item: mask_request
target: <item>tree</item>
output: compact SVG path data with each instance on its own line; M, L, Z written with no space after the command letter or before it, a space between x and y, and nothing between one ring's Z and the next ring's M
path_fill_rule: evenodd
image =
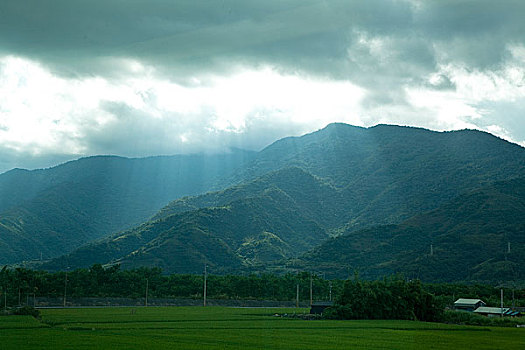
M353 280L349 279L345 283L343 290L334 307L327 313L327 317L342 319L402 319L426 321L435 321L439 319L441 312L434 299L433 295L423 290L420 280L406 281L399 277L392 277L376 281L361 281L356 275Z

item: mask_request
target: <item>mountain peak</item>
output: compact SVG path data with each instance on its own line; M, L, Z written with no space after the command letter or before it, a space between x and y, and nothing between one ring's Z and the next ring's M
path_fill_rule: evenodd
M328 124L323 128L318 131L320 131L324 130L343 129L358 129L363 130L367 129L366 127L358 126L341 122L333 122L335 123L330 123Z

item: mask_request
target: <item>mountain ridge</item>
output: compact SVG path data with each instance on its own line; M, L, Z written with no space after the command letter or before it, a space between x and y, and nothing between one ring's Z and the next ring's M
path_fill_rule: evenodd
M489 134L473 130L446 132L431 131L421 128L381 125L369 128L356 127L344 124L331 124L322 130L302 136L282 139L265 148L218 180L216 188L221 190L176 198L145 222L83 246L62 257L50 261L42 266L51 269L90 265L94 263L121 264L124 268L137 267L143 264L162 267L168 272L190 272L199 270L204 262L223 272L281 270L291 269L298 258L331 236L362 234L372 243L388 249L384 234L395 231L399 238L397 244L403 244L407 251L406 257L396 256L394 261L379 261L381 250L373 252L366 248L366 240L356 240L358 252L352 252L354 260L358 258L377 269L371 275L377 276L380 272L418 266L419 256L411 250L428 249L429 232L422 223L411 226L405 225L430 211L446 208L447 203L466 198L461 196L483 189L498 181L507 181L525 176L525 149ZM481 278L495 265L485 259L477 276ZM200 183L199 173L192 173L191 180ZM421 268L432 270L429 266L422 264ZM405 261L401 266L395 261ZM505 200L515 200L507 196ZM317 265L324 266L320 260Z
M82 244L145 221L175 197L191 194L197 194L213 188L218 178L230 172L252 156L252 152L237 151L227 154L210 156L204 155L166 156L132 159L114 156L100 156L83 158L77 161L70 161L53 168L30 171L14 171L0 177L0 223L0 263L8 263L38 259L42 254L45 259L57 256L76 248ZM24 176L15 177L19 173ZM21 223L16 223L13 218Z
M346 233L330 240L301 257L303 267L325 265L321 269L345 274L348 269L358 269L363 277L376 278L393 273L404 273L408 277L421 279L425 281L442 282L475 280L491 283L525 280L525 269L519 265L525 257L525 223L522 219L525 215L525 177L498 182L462 195L435 209L425 213L416 215L397 225L379 226ZM513 247L509 253L509 241Z

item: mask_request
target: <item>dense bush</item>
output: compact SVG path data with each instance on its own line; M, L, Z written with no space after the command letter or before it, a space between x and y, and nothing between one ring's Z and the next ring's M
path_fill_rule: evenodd
M441 318L441 322L457 324L471 325L486 326L507 326L514 327L519 324L523 324L524 323L523 319L514 319L507 317L489 317L483 316L470 312L457 311L449 310L445 310Z
M27 315L32 316L36 318L40 318L40 314L39 310L29 306L24 306L22 307L11 308L5 309L0 311L0 316L19 315Z
M419 280L415 280L407 282L403 279L396 277L375 281L362 281L357 278L346 281L341 295L337 301L335 306L328 310L327 317L341 319L401 319L427 321L436 321L440 320L442 311L437 305L432 295L423 290L422 286Z
M29 315L39 319L40 316L40 311L30 306L26 306L28 305L21 307L13 309L12 315Z

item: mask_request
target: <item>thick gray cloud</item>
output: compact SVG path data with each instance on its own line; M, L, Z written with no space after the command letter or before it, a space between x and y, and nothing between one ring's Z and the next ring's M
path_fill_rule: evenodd
M113 153L129 155L165 154L227 148L232 145L257 149L282 136L315 130L330 121L343 121L366 125L385 122L422 126L441 130L462 127L489 129L516 142L525 142L522 117L525 106L524 78L525 70L525 2L519 0L491 1L487 0L465 1L376 0L358 1L330 0L247 1L243 0L192 1L142 0L111 1L33 0L1 0L0 5L0 91L20 91L0 101L0 149L14 161L3 160L5 169L19 160L22 167L28 154L35 159L55 154L61 143L67 143L70 155ZM325 90L338 98L326 96L315 103L308 97L308 111L300 106L301 99L285 90L279 92L295 102L287 103L268 88L258 88L262 84L283 84L292 88L310 84L311 97ZM32 140L18 141L14 134L17 116L49 132ZM44 101L33 102L32 96L45 88L32 89L35 73L52 88L44 93L51 106ZM213 96L229 90L223 97L231 104L238 104L230 95L253 89L259 96L244 95L239 100L240 108L227 107ZM242 71L267 72L269 66L271 79L256 74L252 83L243 80ZM177 106L166 102L166 96L180 102ZM13 103L13 98L22 95L28 98ZM82 94L93 95L92 101L86 101ZM353 100L346 105L345 93ZM301 122L300 113L307 114Z
M259 63L291 64L293 68L312 69L344 78L344 73L354 73L356 66L347 63L348 47L354 45L363 34L388 38L392 45L399 45L398 58L431 68L435 62L433 51L436 45L454 51L452 59L467 60L469 65L483 66L500 63L506 43L523 42L525 5L522 1L390 1L380 0L358 1L309 1L305 0L285 1L138 1L4 0L0 5L0 46L3 50L41 59L50 64L58 64L60 72L68 72L64 67L73 67L84 73L99 69L115 69L106 60L110 57L133 57L164 66L169 71L181 66L187 69L201 69L215 65L224 65L231 58Z

